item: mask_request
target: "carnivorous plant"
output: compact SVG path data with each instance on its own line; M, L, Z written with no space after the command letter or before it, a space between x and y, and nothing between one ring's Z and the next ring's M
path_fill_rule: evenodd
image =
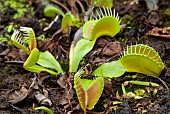
M27 53L29 55L23 66L26 70L33 72L39 72L44 71L48 72L52 74L63 73L63 71L60 65L52 55L52 54L47 51L43 52L39 52L39 50L37 48L37 44L35 34L32 28L26 27L20 27L20 29L19 30L15 30L11 38L12 44L21 49ZM54 71L47 68L55 69L56 71ZM59 72L56 72L57 70ZM28 44L28 48L27 46ZM38 64L40 65L37 65Z
M79 63L82 59L93 47L97 39L101 36L106 35L112 37L116 35L120 30L120 22L118 14L115 13L115 9L113 13L112 10L108 8L102 8L104 9L99 8L99 11L95 11L97 12L97 16L94 16L94 19L88 21L84 24L83 29L83 39L79 40L76 44L74 43L72 43L70 50L70 54L69 56L70 60L69 67L70 67L69 71L72 72L76 72L78 68ZM76 40L78 39L73 39Z

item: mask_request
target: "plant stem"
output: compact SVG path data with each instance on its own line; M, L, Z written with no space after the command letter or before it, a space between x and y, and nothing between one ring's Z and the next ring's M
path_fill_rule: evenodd
M127 94L124 84L123 83L121 84L123 95L126 95Z

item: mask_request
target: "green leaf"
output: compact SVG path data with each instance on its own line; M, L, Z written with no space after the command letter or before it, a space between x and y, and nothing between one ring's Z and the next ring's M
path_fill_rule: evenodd
M164 64L161 59L157 52L152 48L146 45L140 44L136 44L138 45L130 46L131 47L127 48L127 51L124 51L124 55L119 59L119 62L121 62L123 66L127 69L128 72L135 72L142 73L148 75L155 76L159 76L162 71L164 68Z
M73 25L72 24L72 18L70 13L66 13L63 18L62 21L62 26L61 24L63 31L63 33L66 33L68 30L69 26Z
M24 34L25 39L28 39L28 46L30 50L34 50L32 49L37 48L37 44L35 34L32 28L28 27L20 27L20 30L25 33Z
M129 82L129 83L137 85L150 86L150 85L154 87L159 86L159 84L151 82L139 81L132 80L127 82Z
M86 39L82 39L80 40L79 40L73 50L70 51L70 53L72 53L70 57L70 67L69 71L72 72L76 72L78 68L78 66L80 62L87 53L92 50L93 47L95 43L95 40L91 41ZM71 52L72 51L74 52Z
M19 30L14 30L14 31L11 37L12 44L18 48L22 49L24 51L28 54L30 54L30 52L26 46L24 44L24 39L23 41L22 36Z
M47 5L47 7L45 7L44 11L44 15L47 17L54 17L58 14L59 15L65 16L64 15L63 11L59 8L55 6L51 5Z
M112 61L114 62L106 63L103 64L95 70L92 74L94 76L98 76L111 78L118 77L122 76L125 72L126 70L122 64L118 61Z
M56 75L57 73L51 70L45 68L37 65L32 65L34 66L26 67L25 69L32 72L38 73L44 71L49 73L53 75Z
M22 44L21 43L14 40L11 40L13 45L20 49L21 49L28 54L30 54L30 52L27 47Z
M33 110L42 110L46 112L48 114L54 114L52 110L44 106L39 106L41 107L37 107Z
M95 80L81 79L79 76L79 72L77 72L74 77L74 87L76 91L76 93L78 97L79 102L83 110L86 111L86 109L90 110L94 108L95 105L100 97L104 87L104 79L101 77L94 79Z
M115 18L110 16L105 16L107 17L104 17L99 20L98 21L94 26L92 30L90 35L90 39L96 39L100 37L101 36L106 35L112 37L116 35L120 30L120 27L119 20Z
M20 27L20 31L16 30L14 32L11 38L12 43L17 47L22 49L23 50L28 54L35 48L37 47L37 43L36 41L35 34L32 28L28 27ZM28 48L26 47L28 44ZM23 33L23 34L21 33L22 31Z
M25 68L30 67L34 65L35 65L39 58L39 50L36 48L34 48L31 52L29 56L25 62L23 66Z
M36 48L34 48L31 52L29 56L25 62L23 66L26 70L33 72L35 72L40 73L38 72L44 71L49 72L49 73L54 75L57 74L57 73L51 70L44 68L44 65L43 67L41 66L36 65L37 61L38 62L41 55L41 53L44 53L42 52L38 52L40 51ZM51 60L53 60L52 58Z
M92 20L88 21L84 24L83 29L83 37L89 39L90 40L93 40L93 38L91 39L90 36L92 30L97 21L98 20Z
M95 17L94 15L95 19L96 20L91 20L86 22L83 27L83 37L88 39L90 40L94 40L95 38L95 40L101 36L105 36L104 35L112 37L116 35L120 30L120 22L118 14L116 14L114 10L113 14L111 8L110 9L108 8L103 8L103 11L99 6L99 10L95 12L98 14Z
M44 52L40 52L38 61L37 62L38 64L42 66L47 68L51 68L57 70L59 74L60 73L63 73L63 71L59 63L53 56L50 52L46 51Z

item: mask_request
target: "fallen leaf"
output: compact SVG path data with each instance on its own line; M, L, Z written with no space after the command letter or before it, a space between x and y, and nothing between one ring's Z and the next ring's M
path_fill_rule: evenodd
M21 88L20 89L16 89L10 92L8 96L8 100L10 101L7 101L13 104L15 104L21 101L27 97L28 95L28 89L25 88L25 86L21 86Z
M59 78L57 81L57 83L61 86L59 87L66 88L66 81L68 77L66 73L65 73L60 77Z
M36 99L40 105L42 105L51 106L52 104L51 100L49 99L44 95L39 92L37 92L37 94L35 96Z
M154 28L148 32L149 37L150 36L153 36L165 38L170 39L170 31L169 33L170 28L164 27L165 28L160 28L156 27Z
M108 44L107 44L102 51L102 53L103 55L112 56L116 55L121 54L122 50L122 47L121 47L119 42L112 42Z

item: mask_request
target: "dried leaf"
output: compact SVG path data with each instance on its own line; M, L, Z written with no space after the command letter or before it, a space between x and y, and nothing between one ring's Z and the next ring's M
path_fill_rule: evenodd
M52 104L51 100L47 98L47 97L42 94L38 92L37 93L35 96L36 99L40 105L46 105L51 106Z
M102 52L102 54L109 56L113 56L116 55L121 54L122 50L122 49L119 42L112 42L108 44L104 47L104 48Z
M9 101L7 101L13 104L15 104L21 101L27 97L28 95L28 89L25 88L25 86L23 86L19 89L13 90L13 91L9 93L8 98Z
M155 27L154 29L153 27L153 29L149 31L148 35L150 36L154 36L159 37L170 39L170 32L168 30L170 29L166 27L162 28Z

